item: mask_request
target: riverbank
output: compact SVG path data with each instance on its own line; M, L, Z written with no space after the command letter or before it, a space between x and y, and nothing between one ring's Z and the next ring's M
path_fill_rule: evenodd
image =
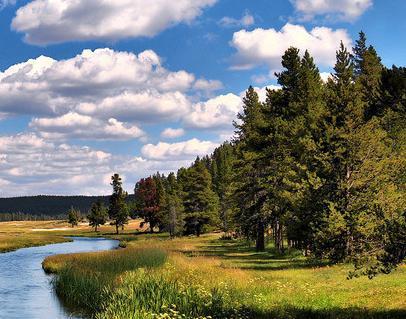
M199 238L191 237L171 239L165 234L145 234L137 221L132 221L123 233L117 236L110 225L102 227L100 233L96 233L84 225L74 229L66 229L67 225L62 222L40 222L32 224L0 226L0 234L11 234L16 231L21 231L21 237L32 238L35 234L58 240L66 236L101 236L120 240L121 246L126 248L109 252L51 256L44 261L43 266L47 271L57 273L56 289L65 303L93 314L99 319L193 318L299 318L406 318L406 304L404 300L406 293L406 267L402 266L391 275L382 275L372 280L365 278L346 280L347 274L351 268L348 264L334 266L315 264L303 257L298 251L292 250L282 256L277 254L272 245L268 245L266 252L257 253L244 242L235 240L225 241L219 239L220 234L208 234Z
M283 256L278 255L270 245L265 253L257 253L242 242L236 241L220 241L217 233L196 238L166 239L161 236L141 235L127 237L127 248L118 251L89 254L79 254L50 257L44 263L44 268L59 273L55 287L61 297L68 303L78 306L95 315L97 319L201 318L384 318L406 318L406 305L404 299L406 292L406 267L402 266L391 275L378 277L372 280L361 278L350 280L345 279L351 266L345 265L328 266L313 264L294 250ZM155 255L164 256L156 259Z
M97 233L90 229L87 223L83 223L73 229L69 224L64 221L18 221L14 222L0 222L0 253L8 252L23 248L41 246L55 243L70 242L69 236L104 237L115 237L112 226L108 225L103 226L100 228L100 232ZM139 221L134 220L130 222L123 234L143 231Z

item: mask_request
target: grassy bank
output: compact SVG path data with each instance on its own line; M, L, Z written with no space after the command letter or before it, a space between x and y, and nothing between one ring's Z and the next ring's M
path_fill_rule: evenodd
M0 222L0 253L8 252L23 248L65 242L69 241L68 236L82 236L91 237L96 236L109 237L121 239L128 233L134 234L136 232L142 231L139 221L131 221L122 235L116 236L114 234L112 226L108 225L101 227L98 233L89 228L87 223L80 224L79 227L71 228L69 224L63 221L21 221L19 222Z
M372 280L365 278L350 280L345 279L350 267L345 265L331 266L313 264L293 250L284 256L277 255L271 246L265 253L256 253L243 243L235 241L225 242L218 240L218 235L208 235L201 238L189 238L166 240L162 237L126 235L127 248L119 251L101 253L50 257L44 264L44 268L50 268L59 273L55 285L58 292L68 304L85 309L98 319L141 318L324 318L406 318L406 269L403 265L395 273ZM125 266L114 266L115 262Z

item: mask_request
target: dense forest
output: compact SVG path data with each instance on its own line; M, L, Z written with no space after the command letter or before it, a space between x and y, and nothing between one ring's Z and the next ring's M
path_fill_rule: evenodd
M87 212L90 208L93 202L97 201L101 201L106 204L108 203L108 196L49 196L44 195L40 196L17 197L13 198L0 198L0 221L5 220L33 220L49 218L58 218L65 216L71 207L73 207L83 212Z
M287 50L282 58L283 71L276 74L280 90L267 90L266 102L261 102L252 86L248 89L243 100L244 106L235 123L235 138L221 146L210 156L199 158L191 165L167 176L159 174L142 179L135 185L135 200L128 211L132 218L141 217L152 231L168 231L173 236L194 234L198 236L207 230L222 229L225 238L244 237L255 241L257 250L265 250L266 240L272 240L281 254L288 246L302 250L304 254L334 262L353 262L355 266L352 276L365 275L372 277L378 273L388 273L405 259L406 250L406 67L385 68L374 47L367 45L365 34L361 32L352 53L341 43L336 55L334 71L327 81L323 82L311 55L292 47ZM110 210L115 207L121 183L117 174L113 179L115 199L110 203Z

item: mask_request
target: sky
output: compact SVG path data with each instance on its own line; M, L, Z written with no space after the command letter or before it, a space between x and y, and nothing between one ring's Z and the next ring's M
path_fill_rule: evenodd
M264 98L265 87L278 88L274 73L281 70L280 57L289 46L296 46L303 52L307 49L315 59L323 78L327 78L334 64L336 50L341 40L350 50L361 29L366 33L370 44L374 45L386 66L405 65L406 0L117 0L0 0L0 155L0 197L46 194L53 195L95 195L111 193L110 178L114 172L122 175L125 189L131 193L138 179L159 171L166 174L192 162L195 157L209 154L234 133L232 123L241 108L241 97L250 84L256 87L260 96Z

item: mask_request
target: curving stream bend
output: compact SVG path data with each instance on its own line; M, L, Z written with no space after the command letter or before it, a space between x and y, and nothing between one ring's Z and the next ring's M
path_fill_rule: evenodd
M114 249L118 247L119 242L115 240L96 238L89 238L73 237L73 242L54 244L38 247L25 248L13 252L0 254L0 319L20 319L24 318L35 319L72 319L76 318L64 309L54 292L51 282L52 276L46 275L43 270L41 264L44 259L50 255L61 254L85 252L90 252Z

